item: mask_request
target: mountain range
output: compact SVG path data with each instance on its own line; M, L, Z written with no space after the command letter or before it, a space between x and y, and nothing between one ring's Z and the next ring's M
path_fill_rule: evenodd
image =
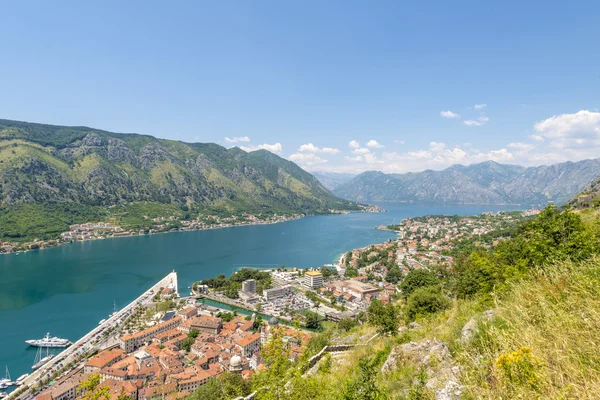
M320 171L316 171L311 174L316 177L321 183L325 187L329 190L332 191L338 187L348 182L354 178L357 174L343 173L330 172Z
M565 203L600 175L600 159L594 159L527 168L522 166L501 164L491 161L466 166L454 165L442 171L428 170L416 173L388 174L376 171L367 171L334 189L333 193L344 198L364 202L429 202L440 203L506 205L511 204L544 204L548 202Z
M336 197L314 177L293 163L265 150L247 152L235 147L230 149L211 143L187 143L171 140L158 139L147 135L114 133L87 127L69 127L5 120L0 120L0 209L25 204L55 205L60 204L80 204L96 207L109 207L120 204L143 202L173 205L187 209L210 210L227 213L244 212L282 213L286 212L309 213L322 212L332 209L350 209L356 205Z

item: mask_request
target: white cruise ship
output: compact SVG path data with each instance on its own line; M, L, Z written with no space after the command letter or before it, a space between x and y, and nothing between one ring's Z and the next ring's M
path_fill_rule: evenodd
M32 346L37 347L48 347L53 348L68 347L71 343L69 340L56 337L51 337L48 332L43 339L31 340L27 340L26 343Z

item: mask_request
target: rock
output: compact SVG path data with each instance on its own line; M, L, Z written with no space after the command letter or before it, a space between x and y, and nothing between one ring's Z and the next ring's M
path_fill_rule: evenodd
M435 339L408 343L394 347L381 369L382 373L390 372L396 369L400 363L411 364L417 367L424 368L427 375L426 387L432 391L450 389L439 393L454 393L453 389L453 385L448 386L449 382L457 383L461 371L452 358L450 352L446 343L442 342ZM447 398L452 399L455 397L448 397Z
M98 134L94 133L90 133L83 138L82 142L81 142L83 146L102 146L102 139Z
M473 316L464 326L461 331L461 343L465 343L472 339L475 334L477 330L477 321Z
M436 400L459 400L461 397L463 386L452 380L448 380L444 388L440 389L436 392Z
M416 322L412 322L410 323L409 324L409 329L419 329L421 326L422 325Z
M493 308L495 309L490 309L485 311L483 314L482 318L487 320L491 319L496 315L497 311L497 309Z

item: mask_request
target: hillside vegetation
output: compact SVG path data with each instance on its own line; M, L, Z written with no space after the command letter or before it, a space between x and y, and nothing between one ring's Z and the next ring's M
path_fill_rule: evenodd
M86 127L69 127L0 120L0 239L22 239L16 232L29 238L33 235L47 236L47 232L64 231L64 224L81 222L102 216L115 217L112 207L142 204L156 215L164 211L171 215L176 208L182 216L201 214L231 215L243 212L273 214L326 212L331 209L355 209L356 205L336 197L321 185L317 179L293 163L264 150L247 153L237 148L228 149L212 143L188 143L159 139L145 135L113 133Z
M459 255L455 268L450 271L410 271L400 284L403 291L394 303L386 305L374 300L366 313L358 316L359 323L347 321L334 325L312 338L302 359L294 363L287 359L285 348L277 338L263 352L271 366L252 379L257 399L536 399L595 399L600 391L600 354L597 349L600 331L600 227L595 210L586 210L582 220L581 213L549 207L533 220L523 223L512 236L491 249L468 249ZM306 366L309 357L317 353L326 343L365 343L378 331L379 337L346 353L326 355L308 373ZM208 386L193 394L191 398L223 398Z
M442 171L428 170L416 173L390 174L374 171L367 171L336 187L333 192L341 197L357 201L406 202L424 202L466 204L546 204L551 201L560 204L565 203L600 175L600 159L595 159L526 168L521 166L500 164L492 161L466 166L454 165Z

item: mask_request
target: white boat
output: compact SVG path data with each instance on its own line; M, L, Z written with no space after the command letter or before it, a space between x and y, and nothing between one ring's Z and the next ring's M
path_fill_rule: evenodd
M6 388L6 387L14 385L14 384L11 380L10 374L7 366L6 365L5 374L5 378L0 379L0 388Z
M102 325L105 321L106 323L106 319L101 319L103 320L99 321L98 325Z
M36 347L46 347L55 348L68 347L71 343L69 340L56 337L51 337L48 332L43 339L31 340L26 340L25 342L30 345Z
M34 360L34 364L32 367L33 371L34 370L38 369L44 365L54 357L54 354L49 354L48 349L47 347L46 350L46 356L42 358L42 350L43 349L39 348L37 354L36 352L36 357Z
M113 311L109 316L109 318L114 316L118 314L117 306L116 305L116 301L114 301Z
M22 374L15 382L15 384L18 386L22 385L24 381L28 376L29 378L29 374Z
M0 399L2 399L8 396L9 395L3 392L0 392Z

